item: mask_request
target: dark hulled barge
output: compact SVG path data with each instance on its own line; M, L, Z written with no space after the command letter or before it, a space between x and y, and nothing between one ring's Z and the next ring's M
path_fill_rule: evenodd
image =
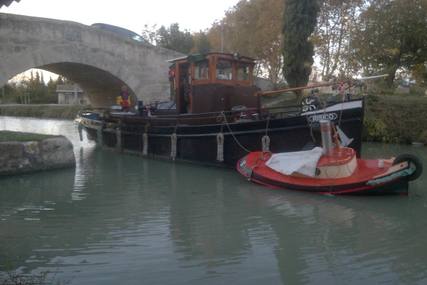
M363 100L359 99L330 103L324 106L309 106L303 109L300 105L270 108L262 107L260 99L261 92L254 84L253 69L255 60L237 55L218 53L210 53L205 55L189 56L173 60L169 73L172 101L143 106L139 104L137 112L82 112L77 119L80 129L86 130L89 138L97 141L102 146L149 157L193 162L211 165L234 167L237 161L250 151L262 149L274 152L295 151L320 145L319 120L328 119L335 123L346 136L351 147L360 155L364 107Z

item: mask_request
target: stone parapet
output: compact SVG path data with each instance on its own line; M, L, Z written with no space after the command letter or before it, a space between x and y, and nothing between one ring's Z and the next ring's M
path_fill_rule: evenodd
M0 142L0 176L19 174L37 171L62 168L75 166L75 158L71 142L66 138L62 136L44 139L40 141L16 142Z

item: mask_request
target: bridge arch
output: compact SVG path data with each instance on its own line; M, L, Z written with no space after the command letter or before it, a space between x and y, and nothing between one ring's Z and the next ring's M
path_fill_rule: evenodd
M167 73L169 64L166 60L183 55L176 52L127 39L110 32L72 22L14 15L0 13L0 77L0 86L4 85L12 77L31 68L37 68L46 70L62 75L79 84L88 94L92 104L97 107L110 106L116 98L122 85L127 85L135 97L146 102L167 99L169 90Z

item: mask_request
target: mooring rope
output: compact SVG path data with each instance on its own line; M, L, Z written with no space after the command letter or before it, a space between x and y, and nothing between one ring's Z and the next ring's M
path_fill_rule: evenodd
M218 133L216 138L217 142L217 161L223 162L224 160L224 136L222 132L220 133Z
M262 138L262 151L265 152L269 152L270 150L270 137L268 135L264 135Z
M270 137L268 135L269 125L270 121L270 117L269 115L267 119L266 126L265 134L262 138L262 151L265 152L269 152L270 150Z
M245 152L250 153L251 151L244 147L238 140L235 136L227 120L226 116L224 112L221 112L222 115L224 119L224 123L225 123L229 131L229 132L232 136L238 146L244 150Z

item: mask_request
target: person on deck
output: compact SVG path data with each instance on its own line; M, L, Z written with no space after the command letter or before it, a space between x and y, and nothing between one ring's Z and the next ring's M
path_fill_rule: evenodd
M120 103L123 112L128 112L130 107L129 93L127 87L128 86L122 86L120 94L121 99Z
M169 70L169 74L170 90L170 98L171 100L175 100L175 65L172 65Z

